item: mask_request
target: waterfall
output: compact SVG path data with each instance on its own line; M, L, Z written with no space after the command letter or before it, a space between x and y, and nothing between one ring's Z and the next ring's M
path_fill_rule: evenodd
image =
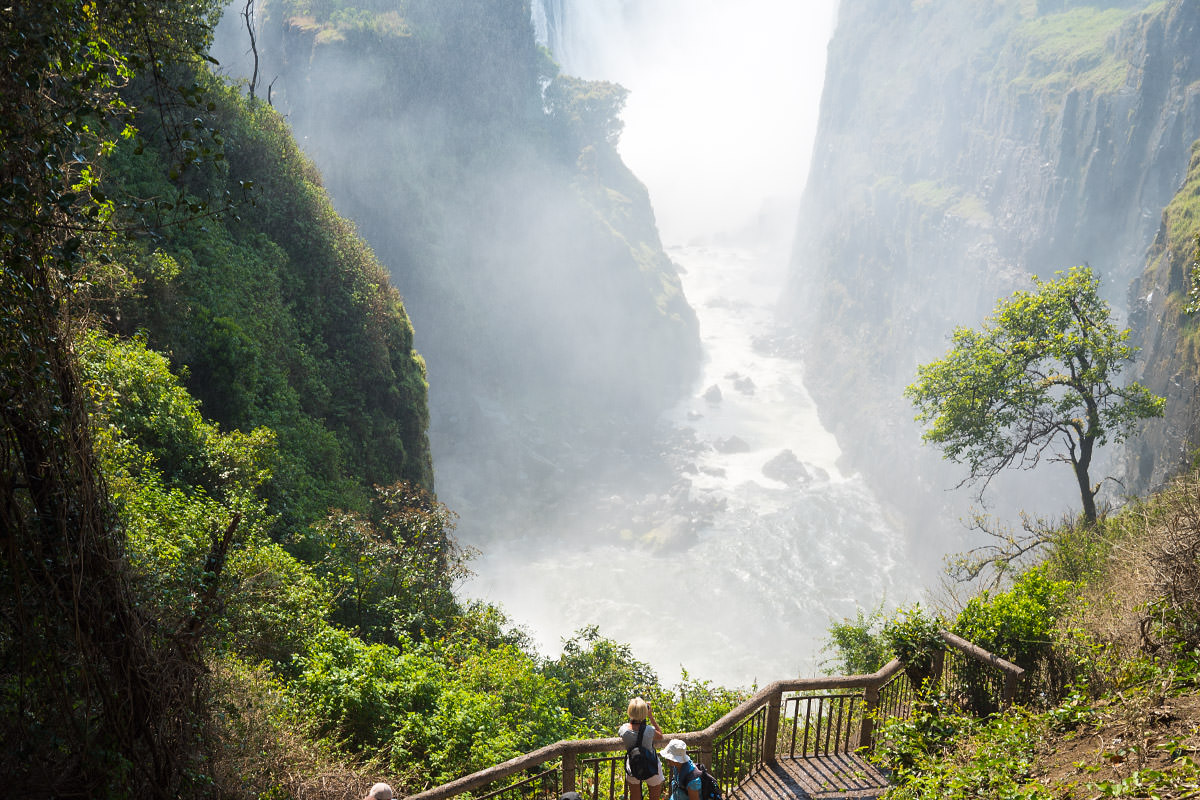
M616 81L630 90L620 151L627 164L649 188L665 242L676 245L758 224L763 214L794 218L814 140L824 72L825 51L833 28L835 0L745 0L737 6L718 0L535 0L532 13L538 34L566 73L587 79Z
M680 266L685 293L698 315L706 359L703 382L662 420L665 432L649 451L665 454L675 470L675 481L666 487L635 486L574 509L550 531L532 532L531 540L488 541L469 592L500 601L548 653L556 652L561 638L584 625L597 624L606 635L628 643L669 682L675 668L731 686L815 672L828 623L882 602L902 602L909 588L893 580L907 562L904 541L861 477L840 471L838 442L822 425L804 384L803 349L774 317L819 107L825 45L832 30L833 1L747 0L731 12L729 4L709 0L538 0L532 14L537 31L566 72L591 79L617 80L631 90L620 153L649 189L669 255ZM663 519L648 532L646 519Z

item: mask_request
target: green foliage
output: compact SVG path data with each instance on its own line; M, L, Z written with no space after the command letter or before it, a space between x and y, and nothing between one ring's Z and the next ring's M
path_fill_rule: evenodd
M692 678L684 668L679 683L672 692L652 692L656 716L664 732L678 731L701 730L715 722L753 694L754 687L744 689L716 686L711 681Z
M840 675L871 674L882 668L890 658L889 646L883 635L882 628L884 614L882 604L868 615L859 607L854 620L845 617L841 622L831 622L827 631L828 639L821 652L832 652L833 656L822 665L827 674Z
M135 479L152 472L166 477L169 484L178 487L192 487L219 499L238 488L255 490L269 478L274 459L274 435L263 427L245 435L236 431L223 435L217 426L203 420L197 403L171 372L167 358L148 349L143 338L123 342L93 330L83 336L78 353L94 401L94 423L105 431L115 451L125 452L128 460L122 466ZM139 448L141 458L134 459L128 449ZM116 466L109 464L109 473L116 473Z
M196 590L204 584L215 537L233 523L235 513L239 519L220 578L221 612L210 619L217 649L229 649L252 661L266 660L285 665L322 627L331 603L328 589L311 570L266 537L274 519L258 493L274 460L274 437L268 429L226 433L200 415L198 405L170 371L166 357L147 349L143 340L122 341L93 331L83 337L78 350L84 378L93 400L92 422L100 458L125 534L141 600L159 619L179 625L196 612Z
M900 609L897 614L887 620L882 628L882 636L892 654L904 663L906 670L919 689L922 681L932 676L935 654L945 648L939 634L942 628L941 620L923 610L918 602L912 606Z
M299 676L288 688L297 701L297 709L321 723L321 734L331 735L351 750L377 750L393 737L400 724L403 710L432 715L444 676L436 663L429 662L416 654L402 655L394 646L367 643L347 632L332 628L320 633L311 655L298 659Z
M960 613L953 626L954 633L1028 670L1032 670L1040 662L1050 657L1054 643L1057 622L1068 609L1078 590L1078 585L1068 581L1055 581L1047 578L1045 569L1035 568L1024 573L1008 592L985 592L970 600Z
M404 637L440 636L459 614L453 590L469 573L466 564L474 551L460 549L452 535L455 515L425 491L402 482L386 487L378 487L369 519L350 512L338 511L313 526L302 548L313 560L317 570L337 591L337 609L332 619L340 625L350 628L369 641L395 643Z
M1114 797L1157 798L1176 797L1180 798L1193 797L1200 793L1200 764L1192 755L1183 755L1176 758L1170 769L1138 769L1122 779L1098 781L1090 785L1097 793L1096 798Z
M101 187L101 161L119 142L134 139L131 106L119 93L138 69L156 60L191 61L206 47L216 3L51 0L6 5L0 13L0 45L6 57L0 76L0 406L0 524L5 541L0 563L0 770L12 795L76 793L96 797L180 797L204 793L208 781L202 758L205 711L196 687L201 670L192 637L155 619L141 603L131 579L122 532L115 519L92 444L87 401L73 350L87 312L87 264L103 262L120 227L113 218L115 199ZM188 85L167 83L163 69L157 99L160 108L181 97Z
M918 798L964 800L971 798L1052 798L1051 792L1034 780L1035 758L1046 728L1045 719L1019 709L994 717L983 723L939 709L915 712L912 718L885 726L882 733L884 744L872 758L890 769L895 786L887 794L889 800L914 800Z
M617 145L623 126L620 114L628 95L628 90L618 84L606 81L591 81L560 74L548 86L545 93L545 101L547 109L552 118L558 121L570 131L580 150L590 145L605 144L613 147Z
M1020 24L1016 31L1016 42L1026 60L1026 68L1019 81L1029 83L1039 89L1062 93L1071 88L1090 88L1103 92L1113 92L1121 88L1133 64L1112 46L1112 39L1121 27L1132 15L1142 12L1143 8L1104 8L1089 4L1050 14L1041 14Z
M1086 519L1095 521L1095 487L1089 475L1094 446L1124 439L1138 420L1162 415L1164 401L1136 383L1120 386L1115 379L1136 350L1128 344L1129 330L1118 331L1111 321L1109 305L1098 296L1098 280L1088 267L1074 267L1048 282L1034 277L1035 291L1021 291L998 303L995 311L979 330L957 328L953 335L953 346L944 358L919 367L917 380L904 392L919 410L917 420L930 424L922 438L941 447L946 458L969 466L968 481L986 482L1007 467L1033 468L1049 450L1051 460L1070 463L1078 480Z
M1188 300L1184 309L1186 314L1193 314L1200 309L1200 232L1193 237L1193 257L1188 269Z
M639 696L649 700L658 718L660 711L655 704L655 695L660 694L657 676L649 665L636 659L629 645L616 642L601 635L598 626L592 625L581 629L563 643L562 652L558 659L547 663L545 669L547 675L575 689L568 701L568 708L575 717L584 721L591 734L599 736L614 735L617 728L626 721L626 711L629 700Z
M119 332L145 331L149 343L186 369L188 389L202 401L206 414L230 428L269 427L276 432L280 464L268 489L286 527L298 527L320 518L332 507L366 510L370 485L405 480L426 488L432 483L424 362L413 348L413 331L398 293L349 223L334 212L311 163L299 152L284 122L273 110L201 75L206 94L205 125L221 128L224 145L222 167L191 176L186 203L216 202L225 197L238 198L238 213L200 224L165 224L155 229L154 249L128 247L122 261L136 282L136 291L119 294L103 308ZM172 190L166 176L172 142L156 138L143 147L119 147L110 159L110 182L142 197L164 196Z
M976 724L974 717L960 713L943 698L931 697L907 718L892 718L884 722L876 736L876 745L870 759L887 769L894 783L902 787L910 784L935 770L940 761L956 743L958 738L970 732Z
M367 643L343 631L332 628L321 635L311 655L299 659L299 675L289 688L297 712L319 724L321 733L350 751L374 753L415 786L447 781L573 734L576 728L565 708L566 690L560 683L539 673L536 660L512 644L499 647L420 645L404 642L404 648Z

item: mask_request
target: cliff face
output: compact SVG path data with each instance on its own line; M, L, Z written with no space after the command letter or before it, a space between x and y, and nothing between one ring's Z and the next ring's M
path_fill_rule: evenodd
M494 3L412 0L400 11L318 14L302 4L273 0L260 23L263 84L274 79L271 95L320 169L339 211L354 219L404 295L429 369L431 430L440 496L459 511L511 507L513 491L550 498L596 467L595 454L637 445L663 409L689 387L699 365L699 343L695 317L682 295L676 269L662 250L646 191L614 151L624 93L618 86L565 79L535 41L529 3L516 0Z
M1139 381L1167 399L1165 416L1146 425L1142 436L1129 443L1126 468L1130 485L1138 491L1157 488L1181 469L1195 463L1200 434L1200 387L1196 381L1200 371L1200 321L1188 307L1195 304L1195 265L1198 257L1196 236L1200 231L1200 142L1193 150L1188 177L1162 215L1162 225L1149 252L1146 269L1132 290L1131 321L1143 351Z
M1028 284L1027 277L1087 262L1097 271L1118 314L1125 311L1128 285L1140 272L1163 210L1184 178L1191 144L1200 133L1199 63L1193 56L1200 6L1186 2L993 2L954 0L898 3L881 0L844 0L830 51L819 131L799 226L788 309L810 343L812 387L852 462L875 477L912 513L922 507L919 473L939 487L951 486L964 472L939 466L937 453L921 450L917 428L900 391L915 378L916 365L942 355L955 325L977 325L1000 297Z

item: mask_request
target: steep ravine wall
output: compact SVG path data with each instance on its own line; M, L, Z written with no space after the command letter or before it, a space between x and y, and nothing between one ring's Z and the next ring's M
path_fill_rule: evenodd
M1191 143L1200 135L1199 63L1193 56L1200 4L1185 2L1038 3L961 0L897 3L884 0L844 0L830 51L818 134L793 257L793 279L785 310L809 342L811 386L852 465L870 474L911 519L928 519L934 506L964 504L942 492L966 474L923 447L902 389L915 378L916 365L944 354L953 327L978 324L1001 296L1029 285L1027 278L1087 262L1100 274L1108 297L1123 316L1130 283L1140 273L1164 208L1184 180ZM1022 489L1017 506L1052 511L1078 503L1063 485L1039 481ZM1052 479L1061 466L1041 470Z
M339 211L355 221L403 293L429 373L432 440L439 496L470 520L559 498L583 479L598 480L602 469L621 469L627 450L642 446L659 413L692 386L701 358L695 315L683 296L676 268L662 250L646 189L624 165L601 130L602 112L581 121L551 114L541 92L557 70L535 42L529 2L514 0L484 4L459 0L412 0L396 11L321 16L290 0L263 3L260 36L263 83L274 80L273 98L320 169Z
M1138 379L1168 401L1163 419L1147 422L1141 436L1128 443L1126 471L1129 486L1138 493L1157 488L1195 460L1200 438L1200 324L1195 311L1188 312L1189 292L1195 287L1193 268L1198 256L1195 236L1200 232L1200 141L1194 148L1188 177L1163 214L1161 227L1149 253L1146 270L1131 290L1131 320L1137 343L1143 350Z

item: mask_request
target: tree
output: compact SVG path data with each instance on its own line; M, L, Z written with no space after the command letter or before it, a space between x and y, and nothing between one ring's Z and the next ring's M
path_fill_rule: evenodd
M602 143L616 147L625 123L619 117L628 96L628 90L619 84L606 81L591 81L559 74L545 90L546 109L553 118L562 122L576 139L580 148L597 145Z
M951 350L941 359L918 367L918 380L904 391L919 411L917 420L930 425L922 438L941 447L946 458L969 466L970 474L962 483L988 482L1004 468L1033 468L1044 458L1071 464L1080 490L1084 515L1089 524L1096 520L1095 498L1100 484L1092 484L1089 472L1096 446L1126 438L1138 420L1161 416L1165 401L1135 382L1120 387L1115 378L1137 350L1128 343L1129 330L1119 331L1112 322L1110 307L1098 295L1098 280L1087 265L1057 272L1055 280L1043 281L1034 276L1035 291L1017 291L1011 298L999 301L993 315L978 330L959 328L953 332Z
M205 669L197 643L211 580L199 588L186 620L158 620L146 614L132 587L123 536L94 453L87 392L79 372L74 343L87 318L88 268L112 254L101 247L114 234L113 201L100 188L100 164L121 139L133 136L132 108L122 96L136 71L143 69L165 82L164 64L196 59L206 49L215 2L44 0L9 4L0 13L0 41L6 61L0 72L0 686L0 770L10 794L177 797L209 793L199 745L205 722L197 691ZM213 577L220 571L225 537L213 535Z

